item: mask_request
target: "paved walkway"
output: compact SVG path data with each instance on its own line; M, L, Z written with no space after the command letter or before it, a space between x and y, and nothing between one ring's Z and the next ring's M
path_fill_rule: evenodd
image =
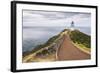
M91 58L90 54L88 54L82 51L78 48L73 45L71 40L68 35L64 35L62 44L61 45L58 49L58 54L57 52L58 57L58 61L63 60L61 61L66 60L79 60L90 59Z

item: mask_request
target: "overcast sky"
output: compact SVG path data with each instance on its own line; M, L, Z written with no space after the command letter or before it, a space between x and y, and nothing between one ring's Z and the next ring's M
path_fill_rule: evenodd
M26 27L42 26L70 26L70 24L73 20L75 24L75 26L79 26L90 27L91 23L91 14L89 13L80 13L76 12L78 13L74 12L58 12L44 11L37 11L23 10L23 26Z

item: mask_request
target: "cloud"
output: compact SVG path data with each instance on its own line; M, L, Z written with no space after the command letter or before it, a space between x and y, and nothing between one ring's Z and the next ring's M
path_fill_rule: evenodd
M90 26L91 18L91 14L90 13L86 13L72 12L60 12L46 11L32 11L24 10L23 13L23 26L31 26L29 27L34 26L70 26L71 21L74 21L77 25L78 26Z

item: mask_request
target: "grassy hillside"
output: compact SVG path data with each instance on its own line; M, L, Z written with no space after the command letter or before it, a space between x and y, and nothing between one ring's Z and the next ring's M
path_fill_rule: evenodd
M75 31L71 31L69 34L72 41L77 44L80 44L81 48L82 46L87 48L91 48L91 37L90 36L83 33L78 30L73 30Z
M46 43L39 45L38 45L34 48L37 49L37 48L40 49L45 47L53 43L54 43L54 41L60 36L58 35L51 37Z
M27 58L30 54L30 57L33 53L35 55L31 56L33 57L29 59L25 62L31 62L35 61L33 62L37 61L35 62L42 61L52 61L56 60L56 48L55 47L59 45L59 41L63 40L62 39L62 36L66 34L67 36L68 34L70 38L76 46L77 44L79 48L85 49L85 51L88 51L91 47L91 37L90 36L83 33L78 30L71 31L70 29L64 29L64 30L59 33L59 34L52 37L46 42L44 44L40 44L35 47L32 51L23 53L23 60L27 59ZM60 36L60 40L59 38Z
M35 52L44 48L55 42L56 39L59 38L60 34L57 35L52 37L46 42L47 43L37 45L32 51L26 52L23 53L23 57L30 54L31 53L35 53ZM46 50L44 50L36 54L45 54L45 51L48 51L46 52L47 54L50 49ZM49 47L49 48L53 48L51 47L53 46ZM56 50L51 50L54 51Z

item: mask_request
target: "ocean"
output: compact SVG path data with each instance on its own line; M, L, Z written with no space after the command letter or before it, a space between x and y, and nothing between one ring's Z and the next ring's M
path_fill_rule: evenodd
M30 51L33 49L34 49L34 47L40 44L42 44L46 42L47 40L53 36L57 35L58 34L63 30L66 28L64 27L23 27L23 35L22 39L23 39L22 45L23 49L22 47L23 52ZM88 35L91 35L91 31L90 27L75 27L75 29L77 29L84 33Z

